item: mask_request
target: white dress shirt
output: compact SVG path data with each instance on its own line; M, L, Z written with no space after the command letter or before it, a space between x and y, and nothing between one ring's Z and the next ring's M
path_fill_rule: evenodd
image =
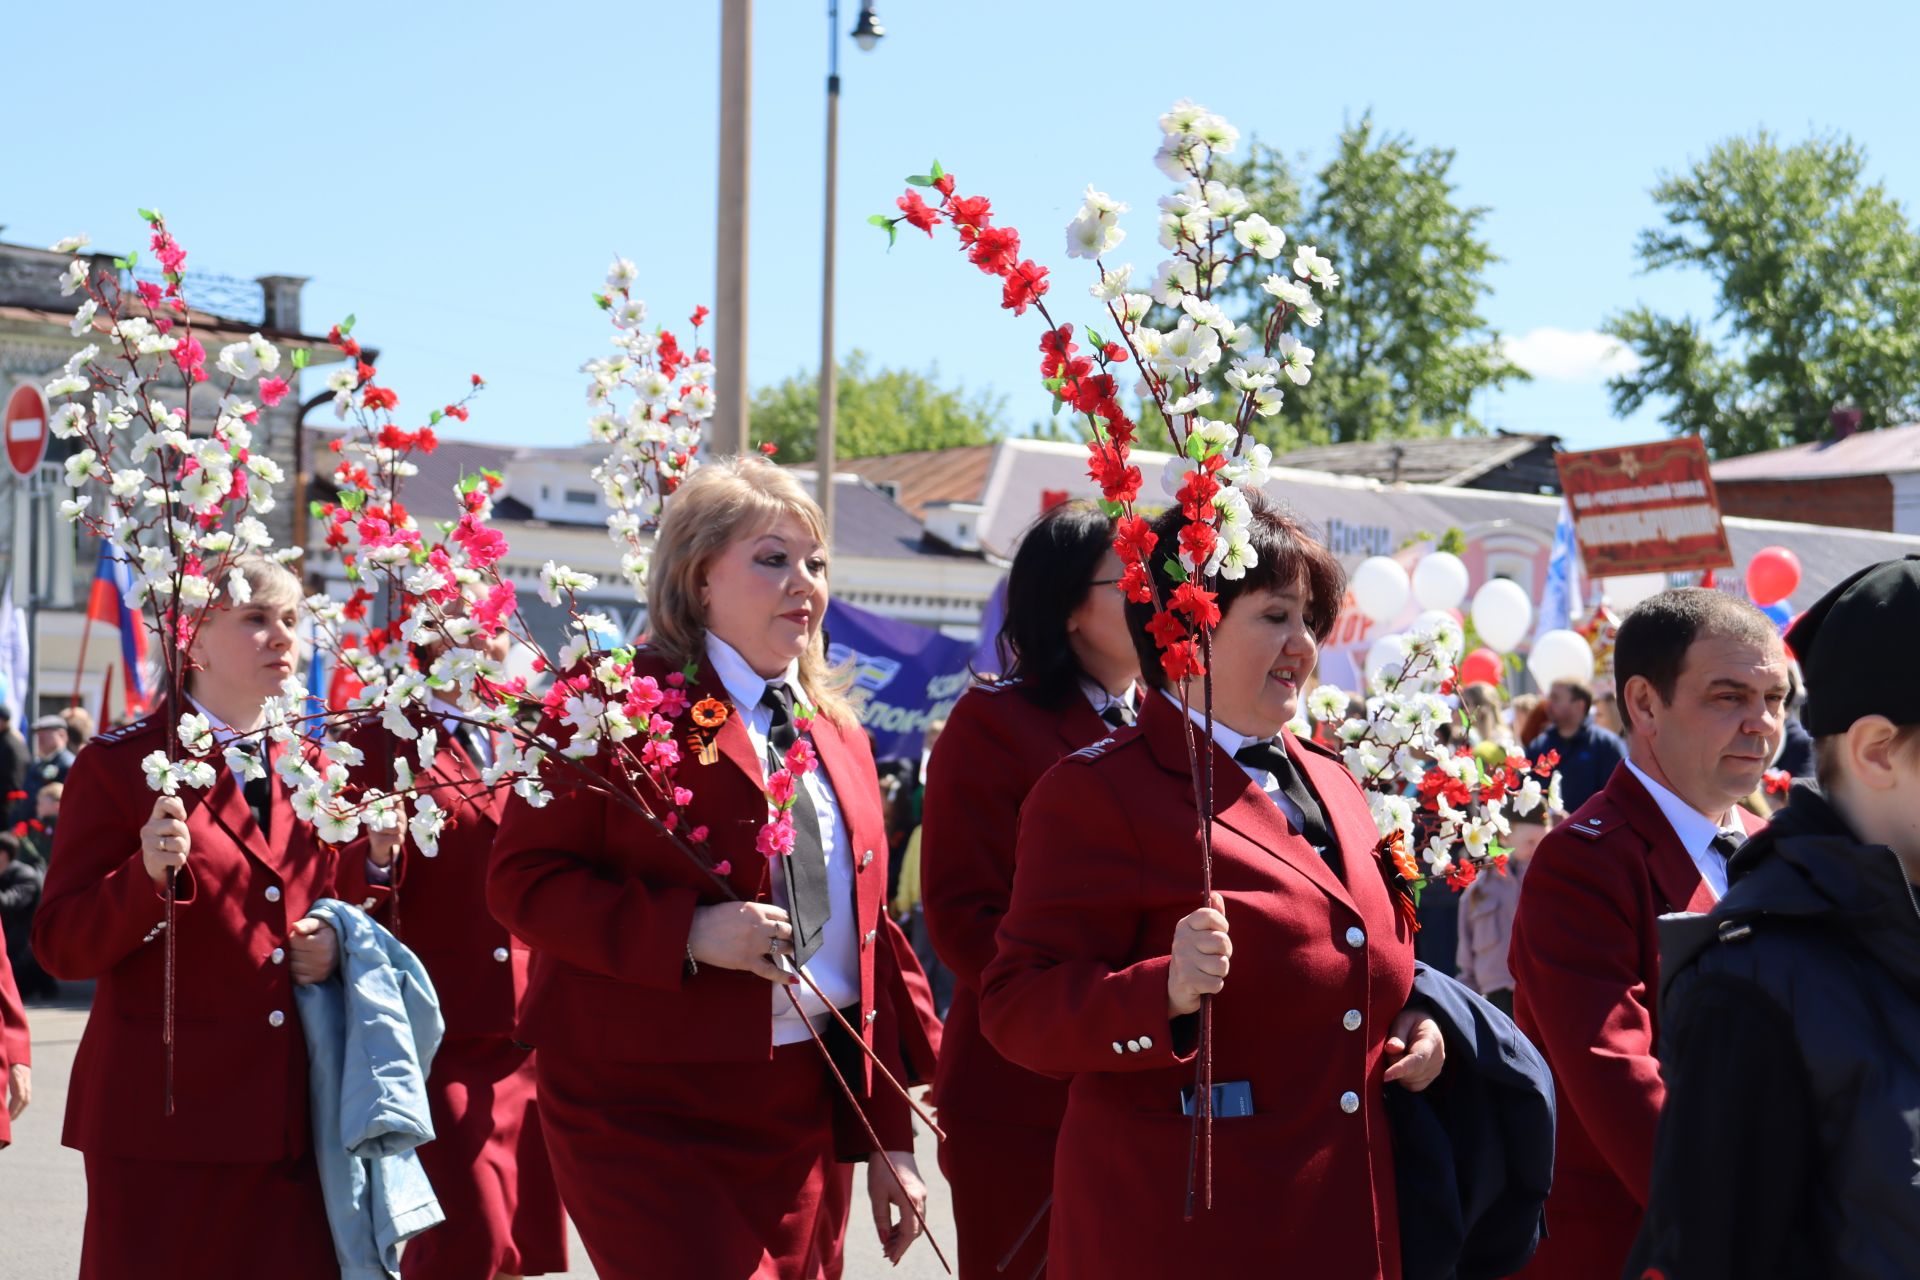
M227 725L189 693L185 696L194 710L208 721L212 731L215 751L220 752L224 764L226 748L236 740L244 737L249 739L247 746L258 758L263 767L268 767L267 743L263 734L245 735ZM237 782L244 789L247 778L237 769L231 769Z
M1124 706L1131 720L1138 721L1137 686L1130 686L1125 695L1115 696L1096 682L1083 678L1080 682L1083 692L1096 714L1103 716L1108 708L1115 705Z
M818 767L801 779L818 815L832 906L819 949L803 968L835 1008L844 1009L860 1000L859 931L851 839L824 767ZM772 710L760 702L770 681L759 675L733 647L708 632L705 650L765 770ZM776 1046L810 1039L808 1027L795 1013L784 988L772 989L773 1042ZM832 1023L828 1007L803 983L792 989L816 1028ZM773 903L788 907L785 877L776 871L771 877ZM803 701L795 662L780 678L793 690L796 701Z
M1236 761L1236 765L1276 803L1295 833L1304 829L1304 815L1292 799L1285 795L1278 780L1268 771ZM1212 739L1231 757L1248 745L1270 739L1259 739L1243 735L1225 726L1216 717L1212 726ZM1188 715L1195 725L1205 727L1204 708L1189 706ZM1177 709L1180 704L1176 696L1163 689L1162 693Z
M1745 830L1732 808L1719 821L1695 809L1629 759L1624 763L1651 795L1713 894L1716 901L1724 895L1728 886L1726 861L1712 846L1712 841L1724 832L1743 842L1747 838Z
M430 708L440 719L439 730L441 743L456 743L465 751L467 744L459 742L458 733L463 729L468 731L473 741L472 751L480 757L474 762L477 770L483 771L492 765L494 753L490 730L467 719L474 713L438 696L430 698Z

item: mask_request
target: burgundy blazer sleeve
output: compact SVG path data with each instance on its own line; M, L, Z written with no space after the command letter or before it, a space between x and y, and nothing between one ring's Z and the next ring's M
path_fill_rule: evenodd
M690 887L656 887L635 876L613 878L590 860L608 841L609 808L619 808L618 821L641 829L646 820L585 784L574 764L554 758L545 764L552 799L535 809L516 793L508 801L491 855L487 889L488 908L501 924L529 945L571 965L643 986L677 990L684 980L687 943L699 895ZM557 737L549 723L542 732ZM656 838L643 830L640 840Z
M1134 958L1140 921L1143 854L1127 821L1125 805L1096 770L1069 760L1046 773L1027 800L1020 818L1013 900L997 934L998 954L986 972L981 1008L982 1027L989 1041L1011 1061L1040 1073L1064 1077L1087 1071L1135 1071L1161 1069L1187 1059L1176 1053L1167 1009L1170 956L1150 944L1148 957ZM1152 1048L1116 1055L1112 1047L1146 1035Z
M98 978L144 944L149 932L164 919L164 897L145 870L138 831L148 818L155 797L137 771L137 745L130 743L106 749L93 743L81 751L69 775L43 895L33 926L33 951L43 967L57 978L74 981ZM176 877L176 911L188 908L196 896L191 856ZM182 799L191 814L200 797L188 795ZM121 768L123 759L135 770Z
M1015 841L1023 788L1014 783L1020 764L983 714L966 715L970 702L1019 695L970 692L957 704L953 719L940 735L929 763L922 810L921 869L925 918L936 953L964 985L978 988L995 954L995 933L1009 906L1014 881Z
M25 1012L4 947L0 947L0 1070L15 1065L31 1065L31 1042Z
M1647 904L1634 884L1624 850L1565 836L1542 843L1524 880L1508 962L1518 988L1524 991L1553 1074L1560 1106L1572 1108L1611 1169L1642 1206L1647 1202L1655 1141L1665 1091L1655 1050L1652 1007L1656 996L1641 971Z

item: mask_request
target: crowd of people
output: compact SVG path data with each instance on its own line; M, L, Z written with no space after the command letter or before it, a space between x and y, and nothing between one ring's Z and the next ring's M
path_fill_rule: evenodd
M230 760L204 798L153 797L139 765L164 733L164 714L100 735L75 756L38 720L31 768L56 767L73 803L30 808L53 838L35 921L8 931L50 975L98 982L72 1079L64 1140L84 1152L89 1199L81 1275L124 1276L339 1275L314 1150L295 987L329 981L341 962L316 900L360 903L416 953L440 992L447 1037L429 1076L434 1133L421 1155L447 1219L406 1245L403 1275L486 1280L564 1270L568 1213L601 1277L837 1277L863 1162L868 1227L896 1262L925 1230L912 1089L930 1084L961 1277L1524 1275L1541 1279L1913 1276L1920 1252L1920 693L1899 674L1907 625L1920 622L1920 558L1870 567L1832 589L1786 636L1749 604L1711 589L1666 590L1620 622L1608 690L1561 681L1536 702L1467 686L1460 748L1553 762L1564 807L1515 818L1506 870L1402 909L1366 796L1334 749L1292 732L1346 589L1333 553L1276 505L1251 502L1252 569L1220 584L1206 688L1166 676L1143 607L1122 599L1110 517L1086 503L1055 506L1024 537L1010 570L1002 649L1010 663L962 695L921 760L881 770L824 652L830 557L820 511L789 475L759 460L722 460L697 471L666 510L649 574L649 634L631 678L681 676L703 717L685 820L710 834L710 875L620 803L617 772L561 776L544 808L475 785L499 747L453 703L434 705L435 774L470 798L432 851L396 834L330 846L292 812L273 770ZM186 698L224 740L251 732L293 659L298 583L265 561L197 634ZM788 857L762 855L768 779L803 746ZM12 1118L30 1097L29 1060L9 982L0 982ZM1213 1063L1208 1173L1189 1182L1195 1062ZM1194 758L1209 759L1212 896L1201 899ZM179 1001L170 1112L159 1101L162 987ZM0 840L0 894L37 858L18 831ZM178 975L162 971L163 885L175 883ZM374 733L358 744L363 768L391 767ZM1154 531L1177 541L1177 508Z

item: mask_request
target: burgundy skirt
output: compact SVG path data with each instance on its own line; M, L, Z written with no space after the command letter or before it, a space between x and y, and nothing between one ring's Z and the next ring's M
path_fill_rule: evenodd
M682 1276L713 1280L810 1280L819 1275L845 1224L831 1225L828 1181L835 1169L830 1076L813 1042L777 1047L769 1061L743 1064L635 1064L569 1057L544 1048L535 1055L540 1116L559 1189L601 1280L643 1280Z
M536 1083L531 1055L503 1036L471 1036L447 1040L435 1056L427 1088L436 1138L419 1149L420 1159L445 1214L445 1221L408 1242L401 1257L404 1280L490 1280L496 1274L535 1276L567 1270L566 1222L536 1107Z
M197 1280L225 1276L272 1276L276 1280L339 1280L340 1273L314 1157L309 1153L299 1159L265 1164L157 1161L86 1154L85 1161L88 1197L79 1280Z
M958 1248L957 1273L960 1280L1029 1280L1047 1255L1048 1219L1039 1212L1051 1196L1056 1128L996 1123L943 1111L940 1118L948 1136L939 1148L939 1164L950 1188ZM1013 1248L1037 1217L1038 1221L1016 1252ZM997 1266L1011 1251L1013 1260L1003 1272Z

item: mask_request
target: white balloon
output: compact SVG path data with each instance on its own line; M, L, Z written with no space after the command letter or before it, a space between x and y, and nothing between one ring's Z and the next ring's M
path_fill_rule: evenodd
M1591 680L1594 670L1594 660L1591 648L1585 638L1571 630L1557 629L1546 632L1536 640L1528 658L1528 669L1542 690L1549 689L1556 681L1566 679Z
M1410 584L1407 572L1399 563L1386 556L1373 556L1362 562L1355 570L1349 581L1349 588L1360 611L1374 623L1389 623L1398 616L1405 607L1410 593Z
M1605 597L1616 610L1624 612L1631 609L1639 603L1666 589L1667 582L1666 575L1659 573L1648 573L1606 578L1602 581Z
M1464 637L1459 621L1449 612L1441 610L1427 610L1416 616L1409 628L1409 633L1427 628L1444 641L1442 647L1447 651L1450 661L1457 664L1462 656Z
M1486 646L1501 654L1511 653L1525 639L1533 618L1532 604L1525 590L1518 584L1508 579L1496 578L1485 583L1474 596L1471 612L1472 619L1479 634Z
M1365 672L1369 682L1383 672L1398 674L1407 659L1408 649L1403 637L1397 634L1390 634L1377 639L1366 653Z
M1467 568L1459 557L1449 552L1437 551L1424 556L1415 567L1411 580L1413 595L1424 610L1445 610L1457 607L1466 597L1470 581Z

